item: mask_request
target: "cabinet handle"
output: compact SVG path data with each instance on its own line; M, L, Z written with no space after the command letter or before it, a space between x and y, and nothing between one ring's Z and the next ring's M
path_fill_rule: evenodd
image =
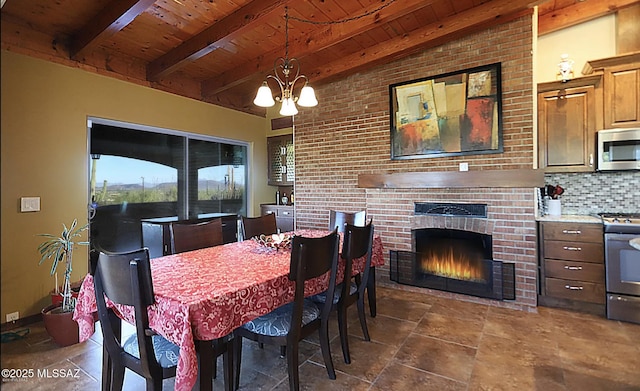
M592 167L593 167L594 161L593 154L590 154L589 157L589 166Z
M288 215L291 213L287 211L283 211L282 214L284 215Z
M582 250L581 247L575 247L563 246L563 249L569 251L580 251Z
M577 234L577 235L581 234L581 231L579 230L563 230L562 233L565 234Z
M565 264L564 269L571 270L581 270L584 269L580 266L570 266L566 265Z
M266 210L266 214L272 214L275 212L271 210L268 210L267 212Z
M581 286L575 286L565 285L565 289L572 290L582 290L585 289Z

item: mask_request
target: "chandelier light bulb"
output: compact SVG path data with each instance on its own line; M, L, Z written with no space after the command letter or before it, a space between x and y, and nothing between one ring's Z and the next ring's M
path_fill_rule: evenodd
M262 107L271 107L276 104L273 98L272 92L265 80L258 90L256 96L253 102L256 105Z
M305 84L300 93L299 98L297 102L300 106L307 107L315 107L318 103L317 99L315 95L314 89L306 83Z
M285 116L292 116L298 114L298 111L294 102L293 98L289 97L282 100L282 104L279 114Z

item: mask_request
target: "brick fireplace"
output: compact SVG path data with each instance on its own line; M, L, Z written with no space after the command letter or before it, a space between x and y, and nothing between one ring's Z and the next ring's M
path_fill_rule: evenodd
M393 61L334 82L314 86L320 103L316 108L301 111L294 120L296 219L297 229L328 227L330 209L349 211L366 210L368 216L373 218L376 232L382 237L388 263L376 273L380 283L393 284L404 289L426 290L434 294L531 311L535 311L537 278L535 196L533 185L515 184L510 187L493 186L490 182L474 183L483 174L494 174L517 169L531 169L534 165L533 96L532 56L533 28L531 14L478 33L446 42L437 47L427 48L401 61ZM394 161L390 159L389 85L396 83L488 64L501 62L502 82L503 153ZM515 264L516 286L516 299L500 301L437 291L425 288L410 288L393 283L389 278L388 257L390 250L412 251L412 226L463 227L478 230L483 223L492 236L493 259ZM488 206L486 220L414 215L414 202L480 203ZM419 176L426 175L426 183L414 187L412 178L403 186L363 186L358 182L361 175L398 174L413 173ZM469 178L462 182L474 182L473 186L429 187L430 174L439 173L438 180L459 176L458 167L463 162L469 165Z

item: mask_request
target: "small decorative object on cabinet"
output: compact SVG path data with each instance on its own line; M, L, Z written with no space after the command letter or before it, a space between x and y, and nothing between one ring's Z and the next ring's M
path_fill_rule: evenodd
M276 222L279 232L288 232L294 230L294 220L295 216L294 207L290 205L283 205L261 204L261 215L272 214L276 214Z
M602 74L604 78L604 129L613 128L640 127L640 51L614 57L588 61L583 70L583 74Z
M605 278L603 232L602 225L598 223L541 222L539 226L540 249L539 270L539 290L538 301L541 306L557 307L592 313L604 316L605 312Z
M538 140L539 168L549 172L595 172L595 139L597 130L601 129L602 119L602 79L600 75L569 80L565 82L559 81L538 84Z
M295 178L294 152L293 135L288 133L287 135L268 137L267 141L268 151L268 184L275 186L292 186Z

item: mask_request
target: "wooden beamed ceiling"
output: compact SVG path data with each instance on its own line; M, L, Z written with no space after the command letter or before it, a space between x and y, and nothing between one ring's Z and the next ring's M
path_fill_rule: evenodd
M264 111L251 103L255 90L267 74L273 72L274 59L284 55L284 8L289 7L289 54L298 59L305 75L316 85L348 75L371 66L385 63L530 13L535 5L539 7L539 35L544 34L615 12L619 9L638 2L630 0L396 0L325 0L321 2L294 0L238 0L234 1L210 0L93 0L69 0L54 2L47 0L7 0L2 9L2 49L18 52L253 114L264 115Z

